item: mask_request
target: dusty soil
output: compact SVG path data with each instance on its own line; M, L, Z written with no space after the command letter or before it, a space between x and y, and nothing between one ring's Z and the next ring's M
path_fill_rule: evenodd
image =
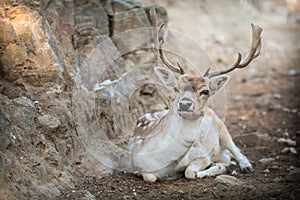
M224 199L300 199L300 179L299 173L289 176L295 169L300 167L299 155L300 151L299 145L300 141L300 98L299 94L300 88L299 80L300 76L300 49L298 36L300 32L300 25L297 11L288 10L282 0L272 4L266 0L266 4L258 6L256 11L260 13L264 12L263 17L258 19L264 29L263 44L263 50L261 56L251 65L251 69L242 70L231 73L232 79L226 90L227 98L226 123L236 143L246 155L254 166L255 172L248 174L243 174L237 166L231 166L228 170L229 175L236 171L235 177L243 183L235 185L227 185L220 183L213 177L196 180L188 180L184 178L174 181L161 181L151 184L145 182L139 177L129 174L118 172L108 177L87 177L82 174L78 176L76 188L63 194L59 199L76 199L97 197L96 199ZM169 13L169 27L183 32L202 44L218 67L233 62L236 49L245 52L240 46L247 48L249 35L241 29L247 29L248 21L240 21L241 26L233 26L219 25L228 21L233 21L238 25L238 18L247 14L240 12L237 16L229 15L225 12L219 12L215 18L213 12L222 10L222 5L213 5L207 2L204 9L194 1L175 2L167 1L148 1L144 4L159 3L166 7ZM277 143L277 139L283 137L297 141L296 149L299 154L288 153L284 154L280 151L289 145ZM245 141L240 137L249 134L266 135L269 139L265 140L260 138L249 141ZM216 36L216 41L210 38L213 27L217 27L214 32L222 36ZM200 30L194 27L208 27L199 37ZM239 32L246 35L241 38L230 37L238 35ZM200 19L203 15L212 17L205 21ZM230 1L229 5L236 5L237 10L240 6L238 2L234 3ZM271 161L261 162L261 158L271 158ZM202 10L208 10L204 15ZM234 9L228 5L228 9ZM189 9L189 13L183 11ZM210 25L213 21L215 26ZM188 32L190 26L192 31Z

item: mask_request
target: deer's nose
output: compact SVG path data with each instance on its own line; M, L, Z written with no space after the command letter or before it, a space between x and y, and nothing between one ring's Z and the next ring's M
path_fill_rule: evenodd
M183 99L179 101L178 105L178 109L182 111L187 111L191 109L193 105L193 104L191 100L187 98L183 98Z

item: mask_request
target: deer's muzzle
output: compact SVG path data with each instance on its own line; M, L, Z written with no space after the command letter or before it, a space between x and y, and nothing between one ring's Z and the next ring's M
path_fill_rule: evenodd
M186 98L181 99L178 103L178 110L181 111L192 111L193 107L193 103L191 99L184 97Z

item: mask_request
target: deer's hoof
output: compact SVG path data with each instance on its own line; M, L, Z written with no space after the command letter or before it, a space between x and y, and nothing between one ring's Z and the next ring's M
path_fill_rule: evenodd
M254 172L254 169L248 160L243 160L239 162L240 168L241 168L243 172L249 173Z

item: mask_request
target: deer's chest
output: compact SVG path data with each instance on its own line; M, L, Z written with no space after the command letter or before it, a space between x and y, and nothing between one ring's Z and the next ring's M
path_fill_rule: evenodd
M199 158L207 158L213 161L214 160L218 157L220 149L219 138L219 132L218 127L212 126L212 123L206 118L205 117L203 122L202 122L196 137L195 138L193 143L186 153L184 157L183 156L177 166L177 170L185 168L191 161L192 161Z

